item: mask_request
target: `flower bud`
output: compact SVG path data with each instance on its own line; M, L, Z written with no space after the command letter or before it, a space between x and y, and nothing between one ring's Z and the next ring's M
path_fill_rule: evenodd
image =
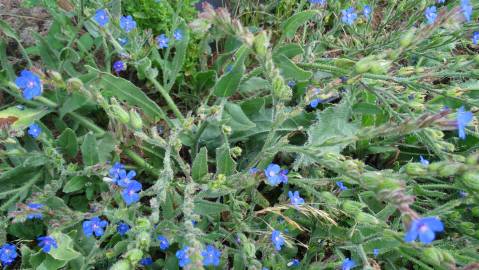
M71 78L67 80L67 90L71 91L80 90L83 88L83 83L80 79L76 78Z
M230 153L230 154L233 158L237 158L237 157L241 156L242 152L242 149L241 148L236 146L236 147L231 148Z
M391 178L385 178L384 181L379 184L378 189L379 191L388 190L395 190L401 188L401 184L398 180Z
M108 270L132 270L134 269L130 263L126 260L121 260L117 262Z
M124 124L128 124L130 120L130 118L129 113L120 106L118 105L111 105L112 112L119 121Z
M253 42L255 53L262 58L266 57L267 51L267 49L269 45L269 39L266 32L265 31L261 31L260 33L256 35Z
M347 213L351 215L355 215L356 213L361 212L361 210L363 207L364 206L360 203L355 201L347 200L345 201L344 201L342 205L342 209Z
M226 135L228 136L232 134L232 129L231 127L226 125L222 125L222 132Z
M474 206L476 207L471 208L471 214L475 217L479 217L479 206Z
M143 255L143 254L142 250L138 249L132 249L127 252L125 256L130 263L135 265L136 264L142 259Z
M449 251L444 250L440 250L441 253L443 258L443 261L454 264L455 266L455 260L453 256L449 253Z
M479 159L479 155L478 153L474 153L474 154L468 156L466 160L466 164L470 165L474 165L478 164Z
M440 251L433 247L431 247L423 250L423 258L428 262L434 265L440 265L443 259L442 253Z
M464 185L474 190L478 190L479 192L479 174L478 172L470 171L471 172L467 172L462 176Z
M372 63L375 59L375 56L368 56L358 61L355 65L355 69L357 73L365 73L369 71L371 67Z
M454 164L449 164L439 169L439 176L445 177L452 176L456 174L463 168L463 164L457 163L452 163Z
M130 113L130 122L132 127L136 130L141 130L143 126L143 123L141 117L136 110L132 109L131 109L129 113Z
M138 218L136 222L135 229L138 231L150 231L152 229L151 224L151 223L147 218L141 217L143 218Z
M404 34L402 36L400 40L400 44L401 48L405 48L409 46L412 42L414 38L416 30L417 29L413 27Z
M378 60L372 62L370 68L370 72L374 74L380 74L378 75L386 74L390 68L391 64L391 61L385 60Z
M337 206L339 201L338 202L338 198L331 193L329 192L324 191L320 193L321 195L322 201L324 201L327 205L332 206Z
M139 233L136 239L137 239L138 247L143 250L147 250L150 247L151 239L149 232L143 231Z
M374 216L370 214L362 212L358 212L355 217L356 222L367 225L376 225L380 223L380 221Z
M409 163L405 165L405 170L408 175L417 176L422 176L427 175L428 169L427 171L427 167L419 163Z
M56 71L50 70L47 71L47 72L49 76L53 79L53 81L57 83L61 83L63 80L63 79L60 73Z
M459 224L459 228L465 232L466 234L470 235L474 235L475 233L475 227L474 223L470 222L462 222Z

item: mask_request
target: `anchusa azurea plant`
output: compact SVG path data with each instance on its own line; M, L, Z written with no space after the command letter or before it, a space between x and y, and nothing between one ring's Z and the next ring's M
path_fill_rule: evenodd
M28 37L37 41L26 43L16 24L0 21L0 182L3 188L0 192L0 266L5 269L200 269L473 269L477 267L479 242L479 135L477 128L479 69L479 32L477 2L464 0L390 1L232 1L223 7L192 1L145 1L141 6L131 1L66 1L54 6L47 1L29 1L29 5L41 4L50 14L49 31Z

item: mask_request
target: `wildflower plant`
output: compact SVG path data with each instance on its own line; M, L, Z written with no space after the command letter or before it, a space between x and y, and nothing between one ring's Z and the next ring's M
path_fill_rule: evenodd
M146 1L144 5L135 5L133 1L66 1L51 6L50 1L29 1L30 5L41 4L52 15L48 33L34 34L35 43L27 46L17 29L0 19L0 184L0 265L6 269L328 269L472 269L477 265L479 200L479 135L477 127L479 65L477 4L473 1L335 1L258 1L235 0L224 8L204 3L193 6L193 1Z

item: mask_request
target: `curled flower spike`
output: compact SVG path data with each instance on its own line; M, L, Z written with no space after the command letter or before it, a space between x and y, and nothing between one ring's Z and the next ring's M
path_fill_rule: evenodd
M104 9L100 9L98 10L97 10L94 16L94 20L100 25L98 26L104 27L109 21L109 19L107 11Z
M43 237L38 237L37 239L39 247L41 247L43 252L46 253L48 253L51 249L53 247L55 249L59 248L55 239L49 236L41 236Z
M104 234L104 228L106 228L108 224L108 222L104 220L102 220L98 217L94 217L89 220L84 221L82 225L83 231L87 238L91 237L94 233L95 236L100 237Z
M464 140L466 137L465 127L469 124L468 123L472 121L473 116L472 112L468 111L465 111L464 106L461 106L457 111L457 123L458 133L458 137Z
M164 251L164 250L168 249L168 248L170 244L168 240L165 236L159 235L157 238L157 239L159 242L160 249Z
M355 267L356 265L355 261L351 260L350 258L346 258L343 262L342 264L342 268L340 269L345 270L349 270Z
M124 31L128 33L135 29L137 25L135 20L134 22L134 20L131 15L127 15L129 16L122 16L120 19L120 28L124 30Z
M203 258L203 265L206 266L211 266L209 265L215 266L219 266L220 262L221 252L213 246L211 245L207 245L205 250L202 251L201 255Z
M436 6L429 6L431 7L427 7L424 13L425 16L428 24L433 24L435 21L437 17L437 10Z
M28 100L32 100L35 97L40 96L43 90L42 82L41 81L39 76L32 72L28 70L25 70L21 71L20 76L16 78L15 83L18 88L22 89L22 93L24 98Z
M0 260L2 264L2 266L7 266L12 264L17 256L18 256L16 249L17 248L13 245L8 243L6 243L0 247Z
M177 251L176 254L175 254L178 260L178 263L180 267L184 267L190 263L191 261L188 254L189 248L188 246L187 246L182 249Z
M354 23L357 18L357 14L354 7L351 7L347 9L341 11L342 15L341 20L342 22L348 25L352 25Z
M296 207L297 207L304 204L305 202L303 198L301 198L298 191L294 191L294 193L290 191L289 190L288 195L289 197L292 205Z
M28 129L28 133L31 137L36 138L40 135L42 131L41 127L37 124L33 123L35 124L30 125Z
M283 245L285 244L285 240L280 231L279 230L275 230L272 232L271 239L271 240L276 250L279 251L281 250Z
M420 242L427 244L431 243L435 238L435 233L444 231L444 226L442 222L438 218L434 217L424 217L426 218L421 218L413 220L411 224L407 233L404 238L405 242L410 242L414 241L419 237Z

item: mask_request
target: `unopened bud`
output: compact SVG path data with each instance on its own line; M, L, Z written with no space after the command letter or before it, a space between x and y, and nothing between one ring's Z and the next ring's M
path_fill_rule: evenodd
M401 37L400 42L400 46L403 48L405 48L409 46L412 42L414 38L416 30L416 28L412 28L409 30Z
M151 224L151 222L146 218L138 218L136 223L135 228L138 231L150 231L152 229Z
M267 49L269 45L269 39L266 32L265 31L261 31L254 39L254 47L256 54L262 58L266 57L267 51Z
M433 247L428 248L424 249L423 254L423 258L428 262L434 265L440 265L443 259L442 253L440 251Z
M464 185L474 190L475 190L479 191L479 174L478 172L470 171L471 172L467 172L462 176Z
M427 175L428 169L427 171L427 167L419 163L409 163L405 166L405 170L408 175L417 176L422 176Z
M112 270L133 270L133 268L131 264L126 260L121 260L117 262L109 269Z
M127 252L125 257L126 257L128 261L132 264L136 264L142 259L143 255L143 254L142 250L138 249L132 249Z
M232 149L231 147L230 154L233 158L237 158L237 157L241 156L242 153L242 149L239 147L233 147Z
M150 246L151 240L150 234L148 232L144 231L143 231L138 234L137 239L138 247L143 250L147 250Z
M141 117L135 109L131 109L130 112L130 122L132 127L136 130L141 130L143 126L143 123Z
M67 80L67 90L72 91L77 91L82 89L83 87L83 83L80 79L76 78L71 78Z

